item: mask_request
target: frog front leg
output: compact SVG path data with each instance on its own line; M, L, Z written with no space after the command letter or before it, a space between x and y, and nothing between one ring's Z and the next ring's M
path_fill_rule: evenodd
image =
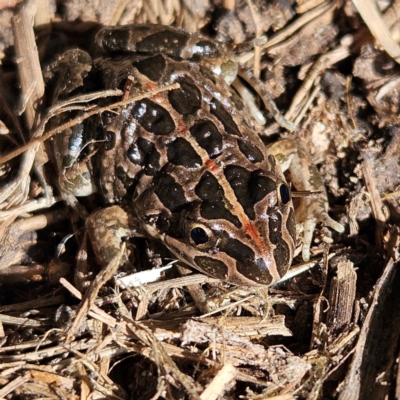
M129 218L127 213L119 206L112 206L107 208L103 208L96 211L89 216L86 221L86 228L97 260L101 266L107 266L120 252L123 237L124 238L132 235L132 231L129 226Z
M304 230L302 256L304 261L308 261L310 257L310 248L313 234L317 223L321 222L340 233L344 231L344 227L339 223L332 219L328 214L328 203L327 194L320 173L312 161L310 156L301 143L292 139L285 139L269 145L268 148L280 164L283 172L287 170L290 172L290 179L294 186L299 191L320 192L317 196L302 197L298 209L296 209L296 217L297 221L303 224Z

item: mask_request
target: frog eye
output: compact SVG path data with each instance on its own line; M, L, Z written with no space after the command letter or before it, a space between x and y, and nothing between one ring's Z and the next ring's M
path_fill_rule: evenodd
M291 200L290 191L287 185L285 184L281 184L279 187L279 195L282 203L285 205Z
M197 226L193 228L190 233L191 238L194 243L194 244L199 245L207 243L209 239L209 235L207 234L206 230L199 226Z

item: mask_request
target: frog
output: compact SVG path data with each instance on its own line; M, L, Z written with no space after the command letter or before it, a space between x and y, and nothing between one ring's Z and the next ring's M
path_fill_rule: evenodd
M317 223L321 222L339 233L345 228L329 216L327 195L321 176L304 147L295 139L284 139L267 146L260 137L261 127L249 111L247 106L231 85L240 70L236 56L229 45L170 26L144 24L102 28L96 36L97 53L93 59L85 52L82 57L91 64L78 85L89 91L95 88L122 90L123 105L84 120L71 129L60 134L55 149L59 190L72 196L83 197L97 192L103 198L104 206L86 217L86 227L95 255L101 265L108 265L119 252L123 241L131 237L143 237L161 242L178 260L207 275L235 285L267 287L281 280L292 264L296 247L296 219L303 224L304 232L302 255L304 260L310 259L310 243ZM297 191L316 192L315 196L300 198L302 215L296 215L292 190L284 175L285 170L290 172L291 182ZM101 104L103 108L112 101L106 99Z

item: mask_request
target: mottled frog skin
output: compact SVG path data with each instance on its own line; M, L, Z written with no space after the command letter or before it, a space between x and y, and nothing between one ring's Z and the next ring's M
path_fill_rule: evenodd
M106 207L90 215L86 224L95 252L102 263L108 263L118 250L124 236L143 236L161 241L179 260L209 275L234 284L267 286L283 278L293 259L296 237L296 220L289 187L279 164L290 168L297 190L322 191L318 198L303 200L306 211L303 217L306 230L306 258L316 222L322 221L340 232L344 228L328 216L326 194L320 176L303 149L299 149L293 140L282 141L272 147L276 159L259 138L260 129L243 102L229 85L237 74L237 64L234 54L223 44L174 28L157 25L135 25L119 28L106 28L98 33L96 39L100 54L91 62L89 75L84 77L81 90L89 91L95 89L123 89L125 99L143 97L119 108L88 119L60 136L55 145L61 177L59 183L60 189L76 196L86 196L97 191L103 196ZM151 92L175 83L180 85L179 89ZM109 98L100 104L112 103Z

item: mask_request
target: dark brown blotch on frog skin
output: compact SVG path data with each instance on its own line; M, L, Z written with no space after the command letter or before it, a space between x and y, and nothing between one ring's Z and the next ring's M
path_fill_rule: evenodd
M254 206L266 196L276 190L276 184L274 180L262 174L261 170L252 171L252 173L243 167L235 165L229 165L224 169L225 175L233 190L238 201L241 205L244 211L250 220L255 220L256 214Z
M283 276L287 269L290 261L290 250L288 245L282 237L282 215L277 212L275 208L269 208L266 213L271 217L268 220L268 225L269 231L268 236L271 242L271 243L275 245L273 252L280 275Z
M223 125L227 133L237 136L242 136L238 127L229 113L223 105L214 97L210 102L210 111Z
M220 154L223 148L222 143L222 136L213 122L208 120L202 120L193 125L190 129L191 134L196 140L199 145L207 151L209 157L212 158Z
M182 211L187 204L187 200L183 189L181 185L175 181L173 177L167 174L160 174L154 178L154 192L158 197L162 204L173 213Z
M140 53L152 53L150 54L162 53L170 55L176 57L180 57L183 47L184 49L189 38L189 34L182 31L177 32L171 30L165 29L163 30L147 36L142 40L136 43L136 51Z
M240 262L246 263L247 262L252 263L255 259L255 254L253 250L241 241L231 237L228 233L224 231L219 231L217 237L218 235L218 247L219 251L225 253L236 260Z
M253 250L239 240L230 237L227 232L220 232L218 235L218 248L220 252L224 252L232 258L236 260L236 267L238 272L254 282L267 285L272 282L272 278L265 260L260 258L256 258Z
M242 262L238 261L236 264L236 268L239 273L247 278L253 282L257 283L261 285L269 285L273 280L273 278L269 271L268 267L263 259L256 259L252 262Z
M162 76L164 72L166 65L166 61L162 55L158 55L146 58L142 60L133 62L133 66L137 68L139 72L147 77L151 80L155 82L159 80Z
M229 165L225 168L224 173L226 178L230 184L234 192L238 202L240 203L245 213L249 219L254 220L255 218L255 213L253 205L251 198L254 194L250 195L249 188L249 183L251 176L251 172L244 168L240 166L234 165Z
M238 145L240 150L243 154L250 162L255 163L261 162L265 159L262 153L259 149L259 148L252 144L243 140L239 139L238 140Z
M175 165L181 165L189 169L194 169L199 167L202 165L202 161L200 157L187 140L183 138L177 138L177 139L167 144L167 156L169 162Z
M175 130L175 124L168 111L164 108L148 99L143 99L136 102L132 109L132 113L133 117L137 120L142 127L149 132L153 133L157 135L166 135L170 133Z
M195 188L195 192L198 197L204 201L211 201L222 202L224 199L224 192L218 181L215 176L211 173L207 171L202 176Z
M193 82L192 80L187 77L183 77L174 81L180 84L180 88L175 90L168 91L168 97L171 104L176 111L182 115L186 116L194 113L201 108L202 104L202 99L201 92Z
M200 207L200 214L204 219L209 220L225 220L231 223L240 229L242 225L239 219L235 216L227 209L225 207L224 203L220 202L203 202Z
M207 220L214 220L223 219L228 221L235 225L238 228L243 227L238 218L231 213L225 206L226 202L224 192L217 179L209 172L205 172L196 187L195 190L196 195L203 201L200 208L200 215Z
M138 138L138 140L131 144L127 152L127 158L134 164L142 166L146 175L153 176L160 170L160 155L155 146L153 142L147 140L142 138Z
M204 272L209 275L219 279L225 279L228 275L228 269L224 262L210 257L204 256L196 256L194 259L195 264Z
M128 29L119 29L111 28L109 29L105 29L100 32L101 36L97 35L96 38L97 44L103 49L109 52L115 52L120 51L125 48L127 43L129 43L130 33Z
M276 182L267 176L261 175L263 173L260 171L253 171L249 180L249 192L252 193L251 199L251 203L254 205L257 203L270 193L274 192L276 189Z

